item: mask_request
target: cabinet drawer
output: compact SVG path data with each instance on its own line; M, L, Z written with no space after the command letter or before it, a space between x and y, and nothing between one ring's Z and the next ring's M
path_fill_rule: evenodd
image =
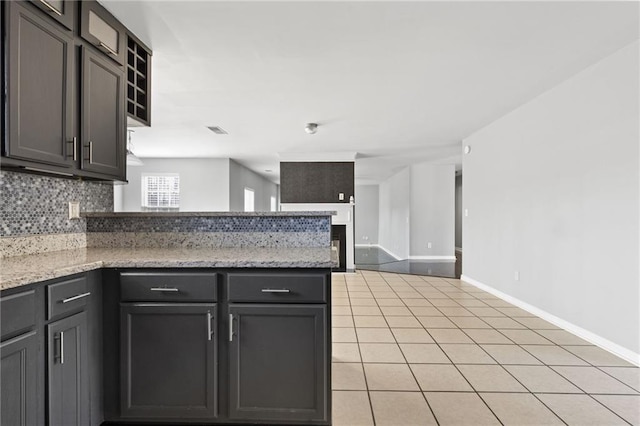
M35 325L36 319L36 310L35 291L32 290L0 298L1 330L2 338L30 328Z
M234 302L250 302L299 303L303 302L314 303L325 303L327 298L327 278L326 274L266 273L228 273L228 300Z
M97 2L97 1L81 1L81 11L80 36L93 45L107 56L121 65L125 64L126 44L125 27Z
M87 290L87 281L85 276L76 278L47 286L47 320L59 316L68 312L74 311L85 306L89 301L91 293Z
M217 274L208 272L122 272L120 276L121 301L174 302L204 302L217 300Z

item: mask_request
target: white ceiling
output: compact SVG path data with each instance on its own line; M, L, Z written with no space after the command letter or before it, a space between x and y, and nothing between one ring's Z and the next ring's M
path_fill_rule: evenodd
M152 127L138 129L133 137L135 152L142 157L230 157L277 182L279 153L298 153L311 159L325 152L357 152L356 171L358 183L380 182L406 165L418 162L460 163L461 140L583 69L638 38L638 2L621 2L268 2L102 1L108 9L153 49ZM320 123L316 135L307 135L303 128L306 122ZM217 136L205 126L222 126L230 135Z

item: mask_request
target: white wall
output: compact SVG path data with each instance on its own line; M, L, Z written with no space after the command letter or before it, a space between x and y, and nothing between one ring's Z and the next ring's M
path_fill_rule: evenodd
M355 190L355 241L357 245L378 244L379 208L379 185L356 185Z
M436 165L424 163L410 166L410 259L442 259L455 260L455 165ZM431 249L427 246L431 242Z
M636 42L588 68L468 138L463 144L471 146L471 153L463 156L464 206L469 212L463 223L464 276L482 283L566 321L586 336L590 336L622 354L640 359L639 266L639 82L639 44ZM514 271L520 271L520 281L515 280Z
M245 167L233 160L229 160L229 207L230 211L244 211L244 188L247 187L254 190L255 198L254 206L256 211L270 211L270 197L275 196L277 200L278 193L278 189L277 185Z
M146 173L178 173L180 177L180 211L229 211L229 159L225 158L187 159L143 158L144 166L127 167L128 184L122 186L122 211L141 211L141 174Z
M408 259L410 250L410 172L408 166L394 175L384 182L379 185L379 203L380 207L379 214L379 245L395 257L401 259Z

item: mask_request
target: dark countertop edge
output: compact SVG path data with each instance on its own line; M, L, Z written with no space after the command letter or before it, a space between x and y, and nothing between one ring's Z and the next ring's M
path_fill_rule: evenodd
M84 212L79 215L84 218L125 218L129 217L133 218L148 217L321 217L337 215L337 211L281 211L279 212Z

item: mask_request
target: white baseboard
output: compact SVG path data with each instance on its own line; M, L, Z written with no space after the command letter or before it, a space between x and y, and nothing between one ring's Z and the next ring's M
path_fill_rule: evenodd
M409 256L409 260L425 260L442 261L455 262L457 257L453 256Z
M376 247L380 248L380 246L376 243L369 243L367 244L354 244L354 247L363 248L369 248Z
M503 300L537 316L605 350L633 364L640 366L640 354L634 352L596 334L571 323L545 311L491 287L463 274L461 280L496 296Z
M402 260L406 260L399 256L382 246L378 244L376 245L374 245L384 251L395 259L399 261Z

